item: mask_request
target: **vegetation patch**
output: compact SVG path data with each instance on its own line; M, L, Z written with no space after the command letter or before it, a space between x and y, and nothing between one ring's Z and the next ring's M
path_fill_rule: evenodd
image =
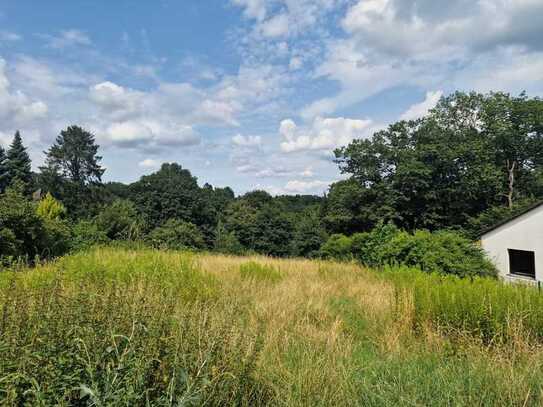
M241 278L246 280L261 281L266 281L274 283L280 281L282 277L281 271L272 266L267 264L263 264L253 261L239 265L240 274Z

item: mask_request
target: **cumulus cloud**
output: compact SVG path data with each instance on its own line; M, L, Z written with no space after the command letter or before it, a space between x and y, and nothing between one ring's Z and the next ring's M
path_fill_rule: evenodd
M42 38L46 40L48 47L56 49L62 49L70 47L79 46L88 46L92 45L92 42L88 35L81 31L76 29L62 30L58 35L41 35Z
M413 105L408 108L400 117L401 120L415 120L419 118L424 117L430 110L436 106L440 99L443 95L443 91L437 91L433 92L427 92L424 101Z
M267 12L267 8L266 6L267 0L232 0L233 4L244 8L244 15L248 18L255 19L261 21L266 17Z
M148 168L152 169L157 168L160 166L160 162L157 160L148 158L139 162L138 165L139 166L143 168Z
M322 192L327 189L331 182L315 180L311 181L289 180L283 189L289 193L307 193L311 192L314 193L318 192Z
M266 37L279 37L287 35L289 31L289 20L288 15L284 14L279 14L260 24L260 30L262 34Z
M340 117L336 118L327 118L317 117L310 128L300 128L293 120L289 119L284 120L280 123L279 132L283 140L280 145L281 150L288 153L291 152L313 150L332 150L338 147L346 145L356 138L362 138L367 136L372 124L372 120L359 120Z
M36 120L46 118L48 111L48 106L42 101L33 99L20 90L13 90L6 71L6 61L0 58L0 117L3 121L4 126L9 123L11 126L29 123Z
M244 136L240 134L238 134L233 137L232 138L232 142L235 146L246 147L256 147L261 145L262 144L262 140L261 136Z
M409 0L358 0L349 7L341 22L346 37L328 41L325 58L315 71L316 76L336 81L341 89L334 95L316 100L302 109L302 115L306 120L319 115L328 115L341 108L349 106L385 90L400 86L415 86L428 89L438 87L484 90L485 80L477 80L482 76L495 73L496 63L515 63L515 60L499 59L503 55L512 53L518 59L523 59L523 78L515 78L514 88L534 89L537 85L540 64L543 59L543 44L535 39L543 37L543 25L538 22L543 14L543 2L536 0L508 1L479 1L455 0L447 2L436 2ZM511 90L509 82L518 72L519 65L508 69L500 69L501 82L494 82L494 90Z

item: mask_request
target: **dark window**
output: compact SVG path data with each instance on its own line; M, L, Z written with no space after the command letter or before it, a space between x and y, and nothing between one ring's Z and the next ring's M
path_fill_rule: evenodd
M520 250L508 249L509 254L510 270L510 274L520 275L536 279L535 278L535 255L533 251L526 251Z

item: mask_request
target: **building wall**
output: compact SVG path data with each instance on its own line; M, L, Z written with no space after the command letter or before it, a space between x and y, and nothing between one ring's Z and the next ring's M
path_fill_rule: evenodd
M513 249L531 251L535 252L535 264L536 280L543 281L543 204L534 209L491 231L481 237L481 243L483 248L489 257L494 263L499 271L500 275L505 278L510 278L508 249Z

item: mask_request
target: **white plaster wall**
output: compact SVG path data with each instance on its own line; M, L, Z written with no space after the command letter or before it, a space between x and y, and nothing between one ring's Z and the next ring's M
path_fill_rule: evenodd
M509 262L508 249L513 249L531 251L535 251L535 262L536 280L543 281L543 204L534 209L491 231L481 237L481 243L483 248L499 270L500 276L505 277L509 276Z

